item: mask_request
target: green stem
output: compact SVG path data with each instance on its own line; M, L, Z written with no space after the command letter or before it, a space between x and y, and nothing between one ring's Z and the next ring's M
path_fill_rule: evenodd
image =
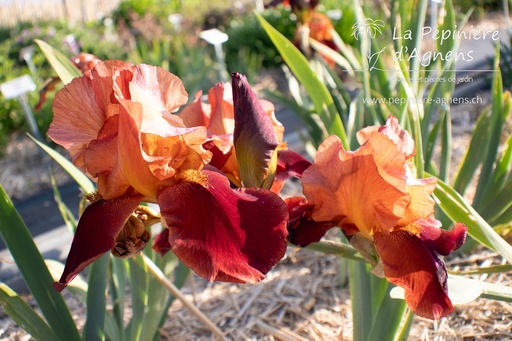
M355 248L347 244L330 241L322 241L320 242L314 243L307 246L306 249L317 251L322 253L335 255L339 257L356 260L363 262L367 262L363 258Z

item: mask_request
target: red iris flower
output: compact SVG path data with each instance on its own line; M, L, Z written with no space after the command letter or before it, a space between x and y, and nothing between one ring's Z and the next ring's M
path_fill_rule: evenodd
M447 294L446 279L446 267L438 255L447 255L461 246L464 242L467 228L462 224L456 224L452 231L441 230L441 223L433 218L434 202L430 197L436 185L436 178L416 179L407 162L415 153L414 142L408 133L399 126L396 118L390 117L384 126L365 128L357 134L361 147L354 151L346 151L337 137L331 136L319 148L312 165L301 174L305 198L294 198L287 200L290 217L290 242L302 246L319 241L326 231L335 226L340 227L353 245L370 261L380 258L384 276L391 282L405 289L405 300L414 313L430 319L438 319L451 313L454 309Z
M213 154L202 147L208 138L207 128L202 124L188 127L182 118L174 114L187 100L187 94L179 78L160 68L146 65L135 65L118 61L99 62L87 75L75 79L58 92L53 104L54 118L48 133L51 138L70 152L74 164L97 183L97 193L88 197L94 199L81 216L61 279L53 287L60 292L83 269L110 249L114 255L128 257L139 253L149 240L149 234L135 212L141 202L153 202L160 206L164 230L157 238L153 247L163 253L171 249L182 261L199 275L208 279L235 282L257 282L282 258L286 249L286 223L288 215L284 202L275 194L265 189L255 188L232 189L228 178L217 169L208 164ZM252 127L258 124L257 119L248 117L258 111L250 107L256 103L235 100L235 106L243 109L248 126ZM248 86L247 82L237 83L243 88Z

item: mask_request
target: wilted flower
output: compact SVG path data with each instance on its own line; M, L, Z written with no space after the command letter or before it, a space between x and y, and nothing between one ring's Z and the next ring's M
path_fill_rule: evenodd
M436 178L416 179L408 165L408 161L415 153L414 142L408 133L400 128L396 119L390 116L385 126L367 128L359 132L358 137L361 147L352 152L344 149L338 137L331 136L319 147L313 164L302 173L302 182L305 198L294 198L287 201L290 217L290 242L302 246L318 241L333 226L340 227L353 245L370 261L379 260L384 276L391 282L404 288L406 301L413 312L424 317L435 319L448 315L453 309L446 287L446 269L438 254L447 255L461 246L465 240L466 226L457 223L452 231L442 230L439 222L433 218L434 202L430 197L436 186Z
M149 242L143 218L132 215L141 201L158 203L165 228L157 239L153 247L162 253L170 249L188 266L198 274L208 279L237 282L254 282L259 280L283 257L286 247L286 232L287 211L284 202L275 194L267 190L256 188L232 189L226 176L209 164L211 153L202 147L208 138L206 127L202 124L188 128L181 118L174 114L188 99L180 79L162 69L146 65L135 65L118 61L98 62L89 74L75 79L56 95L54 102L54 119L49 130L49 136L68 150L74 163L97 183L97 192L91 205L87 207L80 219L62 277L54 286L59 292L84 268L110 249L117 256L133 256Z

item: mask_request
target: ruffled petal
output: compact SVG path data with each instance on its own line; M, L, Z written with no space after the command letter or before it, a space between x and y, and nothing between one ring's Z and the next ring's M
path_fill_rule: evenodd
M234 144L243 183L245 187L270 188L274 178L277 165L277 154L274 153L279 144L272 123L256 95L250 87L245 76L236 73L232 75L233 87L233 96L235 116Z
M59 281L53 284L54 289L60 292L87 266L100 257L114 246L116 237L133 211L140 203L142 196L138 195L110 200L101 200L93 203L86 208L79 221L65 266L64 271Z
M400 127L398 120L395 117L391 116L387 120L385 126L372 126L364 128L357 132L356 136L359 143L363 144L369 139L372 134L377 133L381 133L385 135L393 141L404 154L407 160L415 155L416 153L414 140L408 132Z
M371 152L362 147L355 152L349 152L345 151L339 138L331 135L320 147L311 166L303 172L302 177L303 191L309 203L316 207L311 217L317 221L335 221L342 228L346 227L350 229L356 226L364 237L371 240L374 231L391 231L402 216L409 199L405 192L405 168L402 177L389 169L399 169L404 162L403 157L392 141L385 137L379 142L384 154L389 155L389 159L383 161L386 171L382 171L378 161ZM394 148L396 154L390 154Z
M401 287L405 290L405 301L413 312L420 316L431 319L439 319L450 314L453 310L452 304L447 294L447 272L444 264L437 256L434 250L430 249L420 238L405 231L398 231L387 234L379 233L374 234L375 247L382 261L385 275L388 281Z
M211 281L248 282L254 283L264 278L265 274L283 257L286 249L286 223L288 216L284 202L276 195L268 191L259 189L247 189L235 190L231 189L227 178L216 171L204 170L202 172L190 171L180 175L175 185L163 189L159 192L157 200L161 209L161 214L169 229L169 241L173 251L184 263L199 275Z
M144 64L140 64L135 67L133 79L130 83L130 90L131 100L140 103L146 108L153 109L157 112L163 112L172 113L176 111L183 105L187 103L188 99L188 95L181 80L176 76L161 68Z
M98 134L107 118L103 103L91 89L93 85L88 77L84 76L73 80L57 93L53 102L53 107L54 117L48 131L48 136L55 142L59 144L68 150L76 166L85 171L83 159L83 154L89 142L97 138Z

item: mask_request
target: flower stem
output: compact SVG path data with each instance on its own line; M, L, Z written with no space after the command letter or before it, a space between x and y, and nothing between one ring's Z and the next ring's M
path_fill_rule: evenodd
M141 253L143 259L151 274L158 280L162 283L171 294L182 302L185 307L186 307L201 321L212 331L212 333L222 340L226 340L225 336L219 328L205 315L192 303L188 300L185 297L181 292L171 281L167 279L165 275L154 263L154 262L143 253Z
M319 241L321 242L314 243L307 246L306 249L312 250L320 252L327 254L332 254L344 258L351 259L359 261L366 262L363 258L355 248L349 245L342 243L331 241Z

